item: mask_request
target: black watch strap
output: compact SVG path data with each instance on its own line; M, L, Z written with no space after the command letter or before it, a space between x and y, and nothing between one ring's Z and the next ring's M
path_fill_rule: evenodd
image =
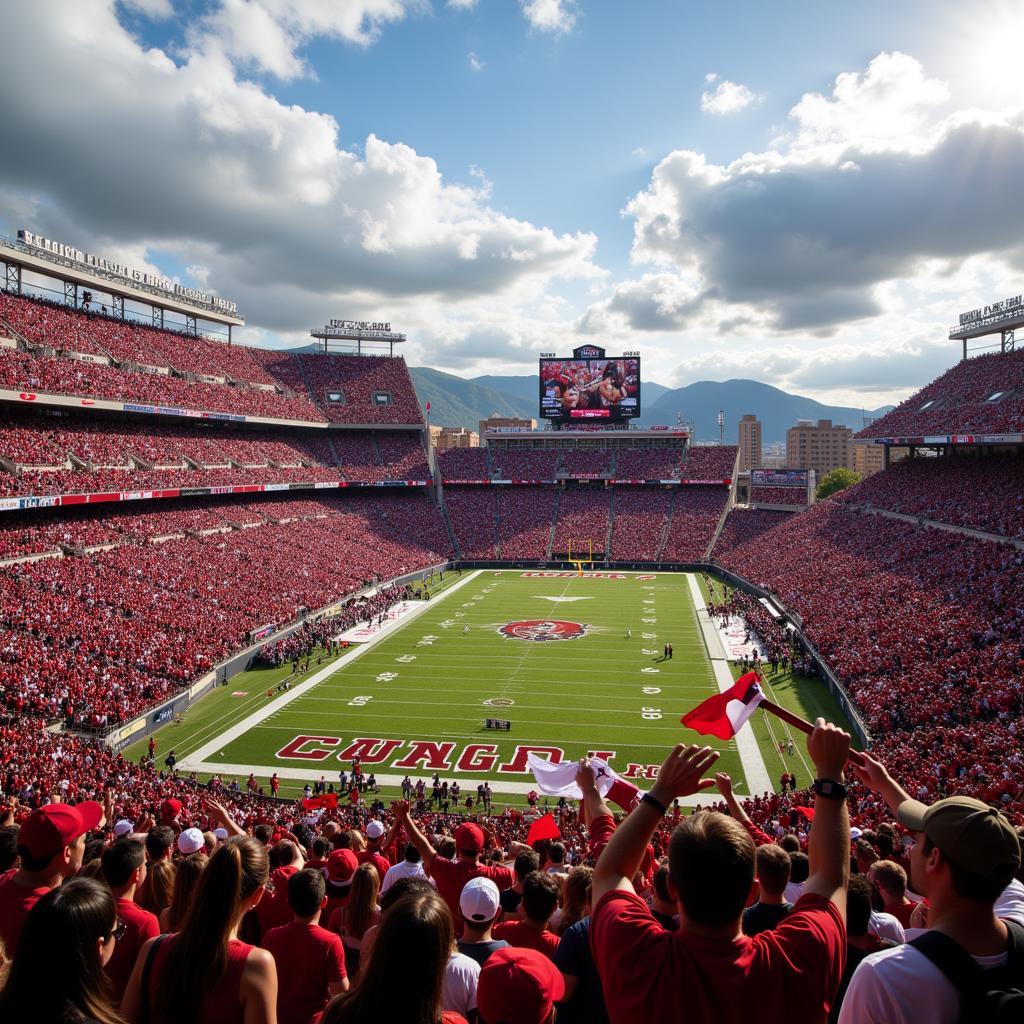
M649 793L644 793L640 799L640 802L648 804L658 811L660 815L664 816L667 812L667 807Z
M848 790L845 784L836 780L828 778L815 779L813 787L815 793L819 796L834 799L846 799L848 796Z

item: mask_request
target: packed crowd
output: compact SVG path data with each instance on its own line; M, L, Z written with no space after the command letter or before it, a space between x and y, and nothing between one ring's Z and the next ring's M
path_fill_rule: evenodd
M436 455L443 482L450 480L486 480L491 478L488 461L489 448L476 448L457 448L437 449Z
M986 354L963 360L923 389L859 432L857 436L866 438L935 435L1020 433L1024 417L1024 400L1019 395L1024 379L1024 350L1004 353Z
M532 450L492 447L490 455L494 479L521 480L554 480L561 453L557 450Z
M615 458L614 453L608 449L594 451L590 450L578 450L568 449L563 451L558 470L572 477L594 477L610 475Z
M615 475L617 479L637 480L660 479L675 479L681 474L680 466L683 456L683 448L662 448L647 450L636 448L618 448L615 455Z
M497 513L499 488L450 486L445 488L444 495L445 504L457 543L463 558L480 558L490 559L496 557Z
M377 577L391 578L449 557L446 532L438 510L425 495L388 499L326 499L308 504L321 510L301 528L267 522L259 528L178 538L156 545L127 544L81 558L63 558L8 565L0 574L0 705L21 714L39 714L81 725L106 725L126 720L211 670L218 661L245 645L248 632L271 623L282 625L331 603Z
M848 689L872 732L876 749L902 773L919 799L933 799L951 792L965 792L997 803L1016 813L1024 809L1024 780L1006 760L1006 752L1020 747L1024 693L1020 670L1024 597L1024 553L1006 546L858 512L832 499L718 555L723 565L777 594L785 606L802 616L809 639Z
M697 482L706 481L731 480L733 476L739 447L733 445L688 446L680 479Z
M884 473L875 474L840 493L840 500L853 504L865 503L874 507L1016 538L1024 536L1024 461L1015 454L957 454L936 458L908 458L895 463Z
M760 503L774 505L783 505L801 507L807 505L807 494L805 488L793 487L756 486L751 488L749 499L751 503L756 504Z
M398 1020L412 1024L622 1024L644 1021L747 1021L753 1005L765 1020L883 1024L990 1019L988 1001L1018 985L1011 949L1024 935L1020 839L1011 822L976 800L917 801L893 766L868 755L850 762L850 737L820 720L806 745L819 788L738 801L727 773L714 773L717 751L681 744L670 751L648 792L626 817L605 802L594 767L583 761L576 775L580 807L563 799L547 819L508 808L500 814L443 815L422 800L323 811L259 796L257 781L205 787L167 772L21 720L0 726L0 945L0 1017L69 1023L169 1024L173 1021L320 1024ZM947 979L937 944L980 958L985 982ZM678 801L700 793L707 798L692 814L682 814Z
M611 508L611 492L603 486L600 490L582 489L569 489L562 492L559 499L557 520L552 545L552 556L562 557L571 550L575 553L605 552Z
M666 490L637 488L616 487L614 494L614 514L611 549L613 558L621 560L656 560L672 505L672 494Z
M676 489L668 532L661 556L663 561L691 562L704 559L726 507L729 496L729 488L722 486L683 485Z
M94 311L75 310L41 299L0 292L0 317L33 346L33 354L3 347L0 351L0 386L29 390L304 421L364 424L421 424L424 420L403 358L325 354L292 354L250 348L119 319ZM98 363L74 359L67 353L81 353L114 361Z
M552 518L558 493L554 488L534 488L502 486L496 489L498 516L499 557L510 559L544 559L551 534Z
M725 522L713 549L713 556L717 561L723 552L756 539L760 534L781 524L792 516L792 512L735 507L729 510Z

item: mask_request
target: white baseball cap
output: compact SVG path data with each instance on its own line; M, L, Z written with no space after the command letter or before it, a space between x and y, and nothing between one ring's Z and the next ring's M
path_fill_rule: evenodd
M495 883L486 877L479 876L470 880L463 888L460 898L460 908L463 918L469 922L484 923L494 920L500 907L499 891Z
M366 833L369 839L374 840L381 838L385 833L386 829L382 822L378 820L372 820L367 824Z
M114 834L117 838L121 838L134 832L135 827L134 823L126 819L120 819L115 823L113 830Z
M219 827L213 830L214 837L220 841L228 839L229 835L228 831L224 827Z
M203 834L198 828L193 827L184 830L179 836L177 843L179 851L185 855L192 855L205 847L205 840Z

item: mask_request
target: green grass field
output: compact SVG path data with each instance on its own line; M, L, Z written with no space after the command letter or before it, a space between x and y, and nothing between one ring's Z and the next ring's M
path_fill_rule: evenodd
M486 778L492 783L496 805L521 801L534 782L524 763L525 747L555 748L566 760L601 751L620 774L635 777L640 787L674 742L700 739L678 723L681 715L718 689L714 668L700 632L688 577L674 574L621 574L621 578L529 575L517 570L485 571L453 583L393 632L331 663L327 659L294 681L291 692L266 696L292 667L253 670L236 677L187 712L183 725L165 727L158 736L158 764L172 746L182 768L197 770L203 779L216 770L226 781L254 771L262 783L276 770L288 795L322 776L335 783L342 767L348 768L353 743L362 739L364 771L375 771L386 796L397 792L402 775L428 779L435 769L467 790ZM759 713L753 719L757 748L741 757L735 741L705 740L722 748L721 768L731 773L740 792L747 792L750 780L777 779L783 765L776 743L788 734L781 722ZM775 699L805 715L837 713L824 687L780 675L769 680ZM788 767L808 778L805 749L800 741ZM508 629L510 622L567 622L575 626ZM510 733L484 729L487 717L510 719ZM665 642L675 647L671 661L661 657ZM144 741L127 752L136 758L145 748ZM532 639L538 635L569 638Z

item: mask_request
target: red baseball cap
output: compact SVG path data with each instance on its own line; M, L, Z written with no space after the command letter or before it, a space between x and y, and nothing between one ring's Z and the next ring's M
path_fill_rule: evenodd
M82 835L97 827L104 816L103 808L97 801L86 801L76 805L64 804L52 804L41 807L32 812L21 826L17 838L17 844L25 848L33 860L55 855Z
M481 852L484 845L484 835L482 829L474 823L466 822L459 826L455 833L456 848L461 851Z
M480 971L477 992L477 1006L483 1022L490 1024L499 1021L509 1024L542 1024L550 1017L554 1003L563 998L565 993L564 981L561 974L548 957L533 949L521 947L508 947L492 953Z
M359 864L354 852L348 849L339 849L332 852L329 856L327 862L327 869L328 881L337 884L349 883Z
M161 816L165 823L172 821L182 812L182 802L174 798L168 798L163 801L160 808Z

